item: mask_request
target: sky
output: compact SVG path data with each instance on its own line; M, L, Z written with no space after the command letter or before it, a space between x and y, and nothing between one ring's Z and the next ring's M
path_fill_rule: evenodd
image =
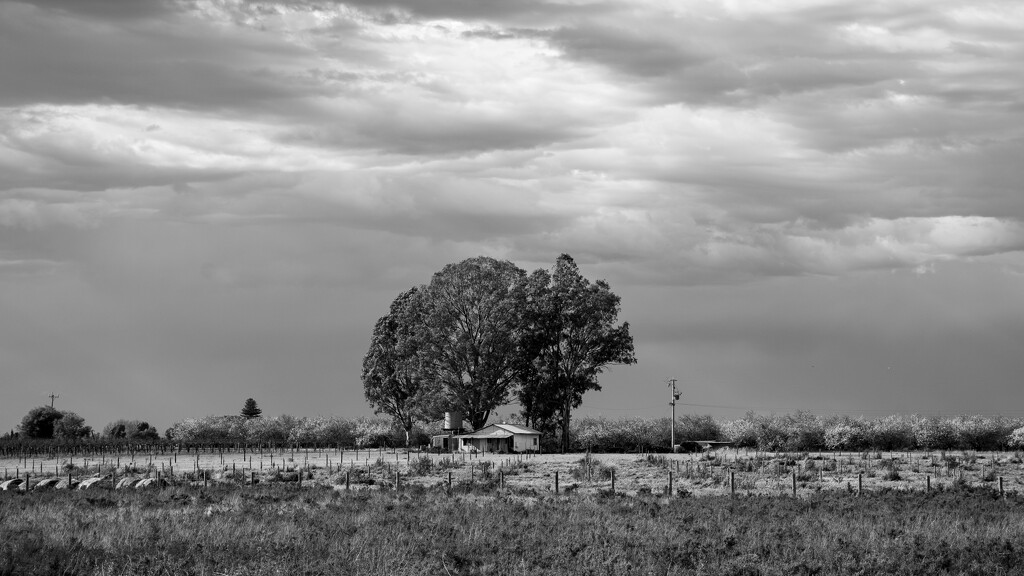
M183 418L237 413L249 396L268 414L366 416L359 369L374 324L398 293L425 282L446 264L481 255L511 260L527 271L550 267L561 252L573 255L586 278L605 279L622 299L620 319L630 323L638 365L612 367L578 413L612 417L660 417L669 415L667 378L679 379L680 411L733 419L747 412L982 414L1024 415L1024 120L1024 5L1011 1L698 0L679 3L641 0L382 0L264 2L243 0L0 0L0 430L15 428L23 415L57 393L56 407L77 412L98 430L115 418L145 419L161 430Z

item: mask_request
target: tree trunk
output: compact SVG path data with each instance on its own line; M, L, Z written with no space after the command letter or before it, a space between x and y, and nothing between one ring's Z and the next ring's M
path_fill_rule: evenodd
M571 412L571 408L568 401L561 407L561 422L562 432L561 437L561 449L562 453L567 453L569 450L569 429Z

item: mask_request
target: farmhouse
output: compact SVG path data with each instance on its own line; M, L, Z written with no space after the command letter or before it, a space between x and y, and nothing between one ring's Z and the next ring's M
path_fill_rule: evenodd
M508 424L491 424L471 433L452 435L453 445L449 445L447 436L435 436L432 443L435 448L501 453L539 451L540 432L526 427Z

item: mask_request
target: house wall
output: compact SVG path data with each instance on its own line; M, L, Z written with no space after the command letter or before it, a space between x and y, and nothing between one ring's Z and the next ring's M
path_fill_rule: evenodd
M539 435L514 435L514 449L516 452L537 451L539 450Z
M510 447L515 450L512 438L489 439L485 438L472 438L468 439L459 439L459 448L472 446L481 452L492 453L506 453L510 451Z

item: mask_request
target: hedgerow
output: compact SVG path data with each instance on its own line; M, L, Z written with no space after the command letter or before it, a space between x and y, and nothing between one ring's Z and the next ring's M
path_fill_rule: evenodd
M999 450L1024 448L1024 419L970 415L931 417L915 415L893 415L872 419L835 415L821 416L800 411L791 414L767 415L748 413L740 419L721 421L706 415L684 415L676 419L675 442L692 449L699 440L727 441L736 446L768 451L956 450ZM243 444L358 447L397 447L405 445L405 433L392 420L381 417L349 419L333 416L297 417L283 415L248 419L237 416L212 416L185 419L168 427L164 443L187 444ZM575 451L610 452L666 452L672 450L671 419L617 418L583 416L574 420L570 430L570 448ZM417 447L430 445L430 435L440 433L440 421L414 427L410 445ZM111 440L105 438L79 441L80 445Z

